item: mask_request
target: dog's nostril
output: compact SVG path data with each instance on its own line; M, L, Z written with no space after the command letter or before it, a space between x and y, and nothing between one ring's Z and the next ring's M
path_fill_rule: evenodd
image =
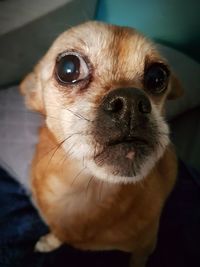
M116 113L121 112L119 111L123 110L124 104L124 100L120 97L116 97L118 98L111 99L107 104L105 108L105 110L109 112Z
M138 103L138 110L140 113L147 114L151 112L151 105L150 101L146 98L141 99Z
M111 102L112 110L112 112L118 112L122 110L124 105L124 103L123 99L122 99L119 97L115 99Z

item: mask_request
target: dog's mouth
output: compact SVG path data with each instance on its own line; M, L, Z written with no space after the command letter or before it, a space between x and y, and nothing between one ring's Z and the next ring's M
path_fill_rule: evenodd
M116 140L112 140L107 143L108 146L125 145L135 146L136 145L148 145L148 141L144 138L139 137L135 136L131 137L124 137Z
M94 160L97 165L101 167L103 166L107 168L113 175L117 175L129 177L135 176L140 167L141 163L144 159L150 155L154 147L154 142L150 139L138 136L130 136L128 137L124 137L108 141L102 148L100 152L95 155Z
M121 154L123 155L123 149L125 153L125 155L124 153L126 159L133 161L137 155L138 151L138 149L145 146L149 146L149 142L145 139L140 137L133 136L135 137L125 137L117 140L113 140L109 142L108 142L107 146L112 148L113 146L113 149L117 149L120 150Z

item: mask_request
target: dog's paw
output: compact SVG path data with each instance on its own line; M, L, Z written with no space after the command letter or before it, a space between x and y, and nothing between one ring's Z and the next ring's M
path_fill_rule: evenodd
M50 252L56 249L62 245L62 243L56 236L51 233L50 233L46 235L41 237L37 242L35 246L35 251L38 252L43 252L45 253Z

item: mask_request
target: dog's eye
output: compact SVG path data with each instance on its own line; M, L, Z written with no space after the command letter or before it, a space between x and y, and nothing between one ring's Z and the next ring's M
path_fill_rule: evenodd
M88 77L89 73L89 69L87 64L83 58L77 53L74 52L62 54L57 60L56 67L56 74L58 79L61 83L68 84L73 84L79 81L83 80Z
M159 63L155 63L149 66L145 72L144 77L144 84L145 88L153 94L159 94L163 92L167 87L167 84L169 76L169 71L167 67L163 64Z

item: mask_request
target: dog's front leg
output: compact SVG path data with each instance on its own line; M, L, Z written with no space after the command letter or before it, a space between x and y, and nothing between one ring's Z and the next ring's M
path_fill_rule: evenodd
M50 252L58 248L62 245L62 242L52 233L48 233L48 234L41 237L37 242L35 246L35 251L38 252Z
M137 247L132 254L130 263L130 267L145 267L147 263L149 256L152 254L156 247L157 241L157 234L158 230L159 220L156 220L154 224L153 222L153 226L151 226L148 228L146 233L144 233L144 238L142 243L141 241L142 246L138 247Z
M149 257L153 252L154 251L156 242L153 242L152 244L144 249L141 249L133 252L132 257L131 255L130 267L145 267Z
M138 253L140 254L133 253L131 257L130 266L131 267L145 267L149 256L149 254L143 253Z

